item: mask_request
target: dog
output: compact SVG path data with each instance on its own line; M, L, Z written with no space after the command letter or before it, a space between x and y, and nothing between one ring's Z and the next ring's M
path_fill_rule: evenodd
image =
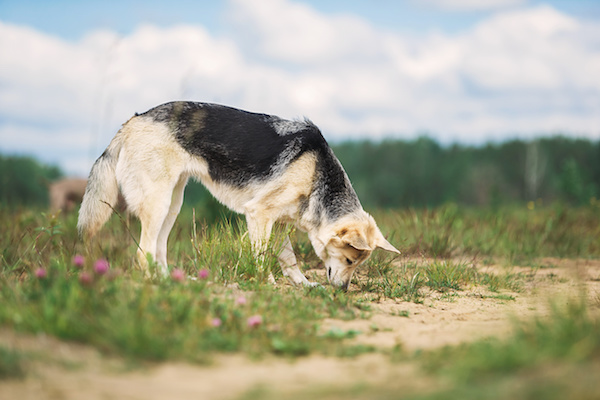
M157 262L163 275L167 274L167 239L182 205L185 187L189 178L197 179L224 205L245 216L253 250L258 256L265 250L275 222L293 223L299 229L306 232L317 255L325 264L328 280L332 286L346 290L356 268L368 258L374 249L379 248L398 254L398 250L385 239L371 215L364 211L345 171L317 127L309 120L286 120L273 115L254 113L217 104L179 101L167 103L135 115L125 123L92 167L78 218L78 231L83 238L91 238L110 217L120 188L129 210L141 220L141 235L138 251L141 266L148 272L148 254ZM284 275L295 285L314 286L299 269L290 240L286 237L278 257Z

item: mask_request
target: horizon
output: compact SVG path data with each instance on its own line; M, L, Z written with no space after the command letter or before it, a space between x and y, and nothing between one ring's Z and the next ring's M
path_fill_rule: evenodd
M546 141L563 140L571 142L583 141L600 147L600 138L592 138L571 136L558 133L546 136L538 136L534 138L525 139L517 137L507 137L497 141L493 140L475 144L459 142L442 143L433 137L426 135L421 135L411 138L389 137L367 138L350 138L327 141L334 151L336 147L351 144L369 144L378 146L387 143L402 143L411 144L421 140L427 140L432 142L443 150L447 150L454 147L466 150L472 149L479 150L489 147L501 147L513 143L521 143L524 145ZM0 151L0 157L11 158L29 158L43 166L52 168L57 167L65 178L87 178L87 173L84 175L71 175L66 171L62 169L59 163L46 162L32 153L6 152Z

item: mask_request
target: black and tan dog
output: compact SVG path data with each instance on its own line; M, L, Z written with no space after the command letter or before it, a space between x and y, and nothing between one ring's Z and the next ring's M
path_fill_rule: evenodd
M276 116L253 113L215 104L188 102L171 102L154 108L127 121L92 167L79 216L78 227L83 237L91 237L106 221L113 210L106 204L115 205L120 188L130 211L140 218L142 229L138 254L142 266L147 268L146 255L150 254L160 266L163 274L167 273L167 239L182 205L185 185L190 177L197 179L223 204L246 217L250 237L255 251L260 254L267 244L275 221L290 222L307 233L317 255L324 261L330 283L336 287L347 288L354 271L377 248L399 253L383 236L372 217L364 211L346 173L316 126L307 120L297 121L284 120ZM312 285L298 268L290 241L287 237L279 258L284 275L297 285Z

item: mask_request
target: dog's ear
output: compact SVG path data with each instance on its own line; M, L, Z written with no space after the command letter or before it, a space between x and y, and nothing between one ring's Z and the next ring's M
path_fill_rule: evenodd
M353 235L348 235L344 238L344 242L348 245L355 249L359 251L369 251L373 250L368 244L364 238L358 234L357 233Z
M376 245L377 248L380 248L387 251L395 253L400 255L401 253L400 251L396 249L393 245L388 242L379 230L377 230Z
M374 250L369 245L364 237L354 230L343 229L337 233L337 234L333 239L338 246L349 246L359 251L369 251Z

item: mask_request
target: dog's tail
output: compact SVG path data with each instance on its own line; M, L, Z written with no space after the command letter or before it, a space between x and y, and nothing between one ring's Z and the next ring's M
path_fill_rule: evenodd
M123 142L123 136L121 131L119 131L102 155L97 159L91 169L82 203L79 212L78 223L77 225L80 237L85 239L93 237L100 228L101 228L111 215L116 204L117 204L119 191L115 170L119 155Z

